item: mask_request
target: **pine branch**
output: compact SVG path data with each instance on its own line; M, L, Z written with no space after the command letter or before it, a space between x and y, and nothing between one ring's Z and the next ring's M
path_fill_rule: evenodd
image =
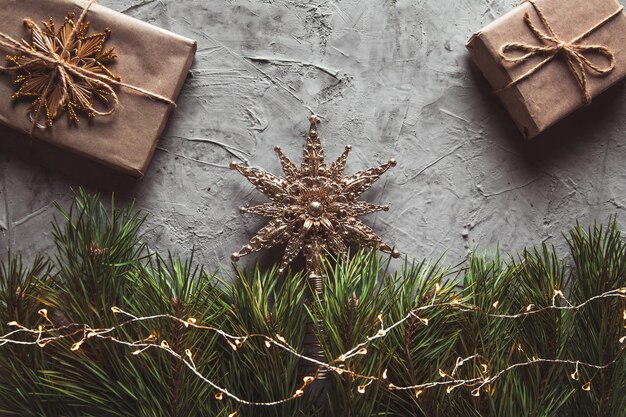
M585 230L578 224L567 236L569 256L543 244L504 261L498 252L490 259L474 255L464 267L445 269L439 262L408 264L399 274L388 274L388 261L377 253L358 252L325 265L324 294L307 306L306 278L291 272L280 278L275 270L238 271L226 280L206 273L190 256L187 260L150 253L137 237L144 217L133 209L119 209L79 190L73 204L53 226L57 255L35 259L29 268L17 256L0 263L0 335L12 330L5 323L17 322L31 330L43 324L62 328L71 323L85 323L71 331L57 328L55 341L42 349L25 345L0 345L0 411L11 415L56 416L159 416L227 415L236 411L239 416L331 415L344 416L560 416L572 415L619 416L626 407L626 356L623 344L626 298L601 295L626 286L626 248L615 220ZM313 322L332 371L326 386L308 385L301 395L291 396L304 384L299 371L307 321ZM262 403L286 397L275 406L242 406L205 382L194 371L240 397ZM229 343L219 332L199 332L188 324L192 322L238 335L258 334L239 346ZM147 347L165 345L131 356L127 344L148 340ZM112 305L134 317L157 317L124 325L123 318L111 311ZM111 330L105 337L86 338L84 325ZM470 388L448 384L454 378L476 381ZM419 387L428 380L437 382L428 388L392 389L388 387ZM18 334L19 340L35 342L27 332ZM196 368L188 367L186 352ZM379 338L381 324L389 326ZM430 309L433 299L442 304Z

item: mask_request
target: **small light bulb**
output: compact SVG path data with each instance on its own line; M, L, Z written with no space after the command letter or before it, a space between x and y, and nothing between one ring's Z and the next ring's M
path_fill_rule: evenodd
M197 319L192 317L189 317L187 320L188 323L191 324L195 324L197 323Z
M570 377L574 380L578 381L579 379L578 370L577 370L571 374Z
M234 417L238 415L238 411L235 411L231 413L227 416L230 417Z
M111 309L112 313L116 314L118 313L122 313L122 310L115 306L112 306Z
M363 394L365 393L366 385L359 385L357 389L358 393Z
M589 381L583 385L582 388L585 391L590 391L591 389L591 381Z
M138 350L134 350L136 351L131 352L131 354L136 356L142 353L144 351L140 349Z
M420 321L426 326L428 326L429 322L430 321L426 318L419 318Z
M480 395L480 390L481 389L477 388L471 391L471 395L475 397L479 397Z
M530 304L526 307L526 311L529 312L533 309L535 305L534 304Z
M446 372L441 369L438 370L439 374L442 378L446 378L448 376Z
M221 401L223 398L223 392L220 391L215 394L215 399L219 401Z
M365 355L367 354L367 350L366 348L362 348L357 351L358 356L359 355Z
M492 305L493 308L496 309L497 309L499 305L499 301L495 301Z
M286 339L282 336L279 334L277 334L276 337L278 340L284 343L287 343Z
M81 339L81 340L73 344L70 349L71 351L75 351L79 350L84 341L84 339Z
M386 368L383 372L382 377L382 379L387 379L388 375L388 371Z
M315 379L314 377L310 376L306 376L303 378L303 382L306 384L308 384L314 381Z
M462 365L463 363L463 358L459 357L457 357L456 364L455 363L455 368L452 373L452 375L454 375L456 371L456 369Z
M418 398L423 392L423 390L419 389L418 388L415 392L415 397Z
M170 347L167 341L166 340L162 340L161 344L160 345L161 347L165 349L169 349Z
M305 392L301 389L298 389L294 392L296 393L292 396L295 398L302 396L304 393Z
M265 344L266 348L270 348L271 346L271 342L269 340L265 340Z

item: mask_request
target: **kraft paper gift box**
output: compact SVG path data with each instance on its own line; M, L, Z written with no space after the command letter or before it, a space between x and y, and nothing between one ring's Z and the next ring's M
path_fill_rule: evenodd
M149 163L191 66L196 50L196 42L91 2L80 0L0 0L0 52L8 59L0 65L11 70L0 71L0 123L29 134L36 140L46 141L135 177L143 176ZM87 117L90 111L82 112L75 106L67 106L49 127L45 108L31 105L36 98L26 94L16 99L11 99L23 82L13 82L17 76L44 71L57 71L55 77L60 77L60 68L64 69L65 85L60 78L55 78L57 90L40 87L55 104L58 96L69 91L80 104L80 97L89 101L90 95L105 97L93 99L93 109L104 114L115 108L110 115ZM43 57L33 56L10 47L13 41L33 43L32 24L24 24L27 18L43 32L47 30L46 24L53 20L55 32L61 29L68 14L74 23L84 16L84 23L91 22L86 31L75 34L82 41L65 48L70 52L61 52L62 39L48 48L54 52ZM79 54L78 49L87 46L88 42L102 40L102 36L93 38L93 34L108 35L102 47L95 46L98 53L80 61L65 59L64 55ZM109 75L120 80L109 85L119 101L116 105L115 99L102 84ZM105 61L106 71L93 61L94 56ZM69 112L76 112L77 122L68 119ZM36 70L29 59L41 59ZM57 65L55 59L67 61L69 66ZM24 71L15 71L18 62L24 64ZM35 87L37 79L33 77L26 82ZM106 55L112 46L116 57ZM41 54L45 46L35 50Z
M615 0L537 0L525 2L473 35L466 45L475 63L489 82L518 127L526 138L532 138L576 110L590 103L592 99L622 79L626 74L626 16L621 5Z

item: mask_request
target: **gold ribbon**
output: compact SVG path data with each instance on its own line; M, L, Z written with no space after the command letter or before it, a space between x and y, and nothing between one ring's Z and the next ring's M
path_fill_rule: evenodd
M59 75L63 92L58 104L62 106L67 96L70 75L84 81L91 83L104 90L111 97L112 101L108 110L100 111L93 107L93 104L87 104L86 109L94 114L101 116L111 116L119 107L119 98L110 84L123 87L152 99L164 102L176 107L175 102L166 97L149 91L91 71L71 63L63 59L63 53L59 55L52 51L50 55L39 52L1 32L0 33L0 46L14 50L30 57L38 59L53 66ZM89 0L75 24L69 36L73 37L86 16L90 8L97 0ZM0 67L0 72L19 71L19 67ZM41 100L34 114L39 115L45 100ZM26 24L40 30L31 19L25 19ZM33 119L31 134L38 125L36 115ZM42 96L46 95L52 85L48 85Z
M614 70L616 62L613 52L607 47L603 45L588 45L580 43L583 39L597 30L622 12L623 6L582 34L568 42L563 41L557 36L543 12L532 0L528 0L535 10L547 32L542 32L531 20L528 12L525 12L524 21L535 37L541 41L543 45L539 46L530 44L515 42L507 43L500 48L499 54L504 61L515 64L524 62L537 55L546 56L544 60L531 69L496 92L499 92L516 84L536 73L557 56L563 56L577 81L585 98L586 105L590 103L592 99L587 82L587 72L599 76L605 76ZM593 54L603 56L609 61L609 65L605 67L599 67L588 59L584 54ZM515 51L525 53L520 56L507 56L509 51Z

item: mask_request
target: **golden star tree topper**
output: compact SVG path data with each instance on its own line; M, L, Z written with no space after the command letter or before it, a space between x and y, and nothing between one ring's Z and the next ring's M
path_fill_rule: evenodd
M346 252L348 244L380 249L396 258L400 256L399 251L387 244L369 227L359 220L360 216L379 211L388 211L389 205L376 205L358 199L389 169L397 164L393 159L379 166L344 176L344 170L351 146L347 145L340 157L328 167L325 162L324 155L317 129L318 117L314 115L309 117L310 125L300 168L287 158L279 146L275 147L284 173L283 177L232 162L230 167L241 174L271 201L252 207L243 207L240 211L270 218L269 223L258 231L238 252L233 253L231 257L234 262L251 253L285 244L286 248L278 272L283 273L290 263L303 251L306 262L306 269L310 274L319 276L321 269L321 261L327 252L339 255Z

